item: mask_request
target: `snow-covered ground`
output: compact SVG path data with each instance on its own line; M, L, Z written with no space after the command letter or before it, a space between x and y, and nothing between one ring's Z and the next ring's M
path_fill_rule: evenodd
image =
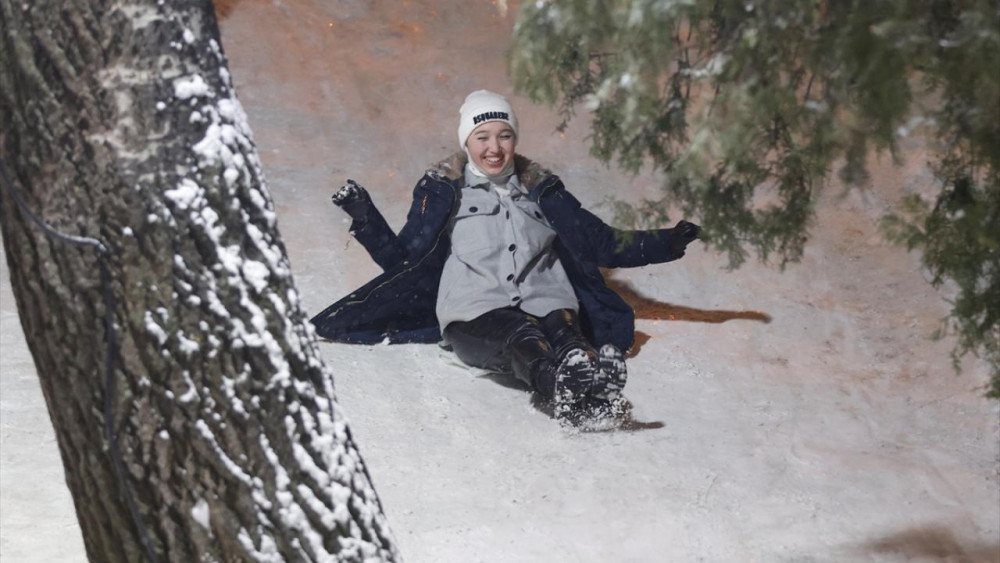
M874 220L903 193L931 189L917 142L909 166L873 161L873 188L839 196L836 185L822 203L804 260L784 271L755 263L726 273L723 259L696 243L680 262L610 273L638 311L639 350L630 361L629 395L642 428L629 432L583 434L566 431L532 407L526 391L467 369L433 345L377 346L321 345L325 358L335 371L338 396L347 414L408 562L913 561L1000 562L1000 403L981 398L987 368L971 360L956 377L947 358L952 342L927 339L947 310L947 292L931 289L916 257L881 240ZM466 93L482 87L509 93L503 57L514 15L500 12L504 2L246 0L232 4L222 24L224 44L241 100L250 116L298 285L308 310L316 312L379 272L349 236L345 217L329 203L329 196L348 176L367 186L393 226L401 227L413 185L428 164L456 150L457 109ZM57 449L14 307L4 262L0 272L0 555L4 562L85 561ZM555 115L514 96L523 131L519 151L552 167L587 206L610 221L610 209L597 206L610 194L635 200L654 191L653 177L626 178L588 158L584 121L574 122L564 137L554 133Z

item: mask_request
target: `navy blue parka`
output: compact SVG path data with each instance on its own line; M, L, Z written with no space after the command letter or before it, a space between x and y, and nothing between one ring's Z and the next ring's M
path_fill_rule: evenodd
M467 155L461 151L431 168L416 185L406 223L397 236L374 206L370 207L366 216L352 224L351 231L384 272L354 292L331 305L311 320L320 336L335 341L360 344L422 342L433 343L442 338L434 309L442 270L450 248L448 223L459 203ZM587 210L567 191L559 177L518 154L515 158L515 170L530 199L538 204L556 233L555 248L579 301L581 321L586 335L597 348L608 342L627 352L634 342L634 313L624 300L606 285L598 268L634 267L679 259L684 253L684 244L668 229L641 231L623 231L612 228Z

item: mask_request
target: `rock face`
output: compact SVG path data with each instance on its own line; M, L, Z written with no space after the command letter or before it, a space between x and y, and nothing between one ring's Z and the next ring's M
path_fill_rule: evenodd
M18 312L47 403L89 558L103 561L298 560L396 558L396 550L368 475L334 398L332 374L324 367L295 288L245 113L234 94L210 4L192 3L179 7L146 3L2 3L2 83L0 87L3 163L29 208L58 231L99 239L104 255L50 236L30 221L6 194L2 201L3 242ZM105 332L104 319L109 309L115 330Z

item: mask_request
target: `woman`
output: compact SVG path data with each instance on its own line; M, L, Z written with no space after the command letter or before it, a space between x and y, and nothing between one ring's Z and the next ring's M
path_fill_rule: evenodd
M627 378L624 356L633 343L634 316L630 307L604 283L598 267L631 267L674 260L683 256L686 245L697 238L700 228L683 220L673 229L621 232L606 225L569 194L558 177L515 152L518 136L517 118L505 97L482 89L469 95L460 109L458 136L461 151L430 169L417 184L406 223L396 236L362 187L350 180L332 199L354 219L350 231L386 272L311 319L320 335L331 340L356 343L397 342L438 342L442 337L464 363L491 370L510 371L552 406L558 419L567 420L614 415L626 404L620 395Z

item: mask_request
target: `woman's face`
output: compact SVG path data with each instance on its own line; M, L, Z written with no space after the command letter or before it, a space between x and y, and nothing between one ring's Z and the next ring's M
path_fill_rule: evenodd
M475 129L466 141L468 152L474 164L484 173L488 175L497 175L503 172L513 160L516 137L512 128L507 123L500 121L486 122Z

